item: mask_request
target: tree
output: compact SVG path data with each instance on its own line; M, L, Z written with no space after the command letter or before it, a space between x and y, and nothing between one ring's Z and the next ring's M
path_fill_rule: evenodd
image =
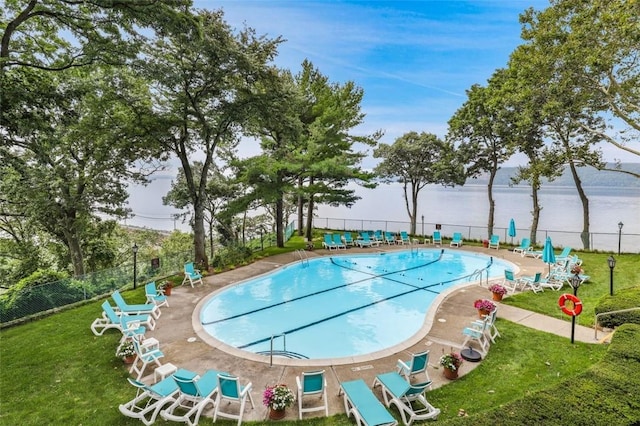
M138 128L137 111L148 108L149 94L134 78L121 70L116 76L109 67L102 72L91 73L79 68L64 73L46 76L55 89L57 101L30 109L39 115L47 117L52 127L34 133L29 130L20 135L9 133L13 145L4 149L3 156L17 178L3 187L4 195L19 212L66 246L75 275L84 275L83 245L87 243L90 228L96 228L101 220L96 214L125 217L127 212L123 206L128 195L126 185L127 181L142 181L147 171L143 168L134 168L139 160L155 156L154 146ZM102 230L108 233L110 228L106 227Z
M504 75L504 70L497 70L489 81L487 87L473 85L467 92L467 101L455 113L449 121L449 129L447 140L455 143L467 166L466 177L476 177L485 172L489 172L489 182L487 188L489 207L487 230L489 236L493 234L495 207L495 201L493 197L493 184L497 172L503 162L510 158L514 151L514 146L510 142L511 132L510 127L512 123L509 112L502 101L500 94L500 89Z
M205 247L206 235L204 224L204 214L207 201L207 181L219 147L229 147L236 143L242 127L249 117L256 113L254 109L261 94L256 91L257 82L270 72L267 64L275 55L280 39L270 40L263 37L256 37L252 29L246 29L235 35L223 20L223 12L203 11L192 19L197 23L180 34L171 34L158 40L150 50L144 64L145 74L153 81L157 119L154 125L158 138L166 149L178 157L184 175L190 203L193 207L194 252L196 261L208 267L208 258ZM194 169L192 156L201 155L202 170L198 177Z
M465 179L463 167L456 157L455 151L452 143L443 141L434 134L426 133L409 132L396 139L392 145L380 144L374 151L374 157L383 159L375 168L375 173L386 182L399 181L403 186L405 205L410 221L410 234L416 234L417 209L419 192L428 184L456 185L463 185Z
M578 0L553 0L550 7L540 12L530 9L520 17L523 24L522 38L537 48L544 57L548 66L566 86L567 90L578 92L590 100L590 107L593 117L600 113L601 117L609 119L609 129L619 129L615 132L598 126L593 127L587 122L579 122L582 129L589 132L597 139L603 139L622 150L640 156L639 142L640 137L640 54L637 43L640 38L640 2L624 0L596 0L589 2ZM626 170L615 169L639 177L637 173Z

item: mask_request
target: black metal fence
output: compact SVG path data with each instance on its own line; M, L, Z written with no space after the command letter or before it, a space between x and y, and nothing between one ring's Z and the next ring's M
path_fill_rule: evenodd
M332 229L348 231L381 230L393 232L408 231L411 223L402 221L389 221L358 219L328 218L314 218L312 225L316 228ZM622 253L640 253L640 234L626 233L622 231L618 233L599 233L593 232L589 233L590 249L617 253L619 246ZM487 238L487 227L444 223L440 224L428 222L419 222L416 226L416 233L423 237L430 237L435 229L440 228L442 236L452 236L454 232L462 232L464 239L481 241ZM554 247L571 247L575 249L581 249L583 245L579 232L574 232L561 230L539 229L536 233L535 241L541 246L547 237L551 237ZM518 244L523 237L530 238L530 230L517 228L516 235L513 239L508 236L508 228L500 227L494 227L494 234L499 234L501 242Z

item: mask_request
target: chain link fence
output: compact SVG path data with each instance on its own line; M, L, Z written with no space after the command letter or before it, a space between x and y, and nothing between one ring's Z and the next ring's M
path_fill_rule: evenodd
M0 296L0 322L3 327L10 325L23 319L68 305L88 300L97 297L107 295L115 290L132 286L134 282L134 262L122 266L99 271L79 277L74 277L44 284L29 286L22 288L13 287ZM138 258L135 265L136 273L135 282L141 284L183 272L184 264L194 257L192 252L184 252L165 255L161 257L147 258Z

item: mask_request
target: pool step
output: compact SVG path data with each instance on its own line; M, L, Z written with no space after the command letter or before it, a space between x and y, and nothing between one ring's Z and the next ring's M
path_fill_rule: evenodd
M289 351L275 350L272 352L270 351L264 351L256 352L257 354L264 355L269 355L273 353L273 356L282 357L293 359L309 359L307 356L297 353Z

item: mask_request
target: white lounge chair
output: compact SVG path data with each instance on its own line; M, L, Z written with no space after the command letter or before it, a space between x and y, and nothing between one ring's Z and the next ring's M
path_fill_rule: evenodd
M461 346L466 348L472 342L476 342L480 347L479 351L483 356L487 354L490 344L490 340L488 336L491 327L489 321L490 315L487 315L482 321L475 321L468 327L464 327L462 334L466 337Z
M102 316L94 320L90 327L95 336L102 336L107 329L116 329L123 333L130 328L138 328L141 324L152 330L155 330L155 319L150 315L145 314L141 315L136 315L118 314L109 303L106 299L101 305L103 310Z
M498 249L499 249L500 242L500 238L499 235L495 234L494 234L492 235L491 236L488 245L488 247L489 249L493 248L497 250Z
M179 388L179 393L175 401L166 409L160 412L161 416L166 420L185 423L191 426L197 425L200 417L205 408L209 405L213 406L215 403L213 398L218 387L217 377L220 372L215 370L209 370L201 377L192 372L185 370L179 370L172 376Z
M398 424L395 419L376 397L371 390L361 378L356 380L340 383L340 388L339 395L343 395L344 407L348 417L353 416L357 425L364 426L394 426Z
M302 376L296 376L298 406L299 410L299 419L302 420L302 414L305 413L324 410L325 416L329 416L326 388L327 386L324 369L319 371L307 372L302 372ZM323 405L305 406L303 403L305 397L312 397L315 399L320 399Z
M373 387L381 384L383 398L386 406L395 405L400 413L403 421L405 425L409 426L415 421L432 420L436 420L441 410L434 407L427 401L425 394L427 388L431 385L431 381L417 384L412 384L396 372L391 372L377 375L374 380ZM416 408L411 404L417 400L423 407Z
M441 232L437 230L433 232L432 241L431 241L433 245L437 245L441 246L442 245L442 241Z
M136 380L140 380L149 364L154 364L158 367L162 366L160 359L164 357L164 355L157 346L148 347L142 344L136 339L132 339L136 353L136 357L130 368L129 373L132 374L137 373Z
M538 272L533 276L528 276L520 277L519 282L523 285L524 289L529 288L535 293L544 291L542 284L542 272Z
M161 306L165 306L169 307L168 298L163 292L159 291L156 285L154 281L145 284L145 295L149 304L155 304L159 309Z
M457 247L461 247L463 243L462 234L458 232L455 232L453 235L452 241L450 243L450 247L456 246Z
M324 234L324 239L322 243L323 247L324 248L329 250L336 249L338 248L332 238L331 234Z
M215 402L215 407L213 419L214 424L218 416L229 419L238 419L237 426L241 425L247 399L249 399L252 408L254 408L254 403L250 392L253 384L249 381L245 386L241 386L238 377L229 375L225 373L221 373L217 375L218 385L218 390ZM238 412L222 411L222 401L233 402L239 404Z
M412 355L411 359L405 362L405 361L398 359L397 364L397 372L405 377L407 381L411 381L410 378L416 374L424 372L427 380L430 381L430 378L427 370L429 358L429 351L420 352Z
M153 385L149 386L134 379L128 378L129 383L137 389L136 396L131 400L124 404L119 404L119 410L123 415L131 418L138 419L148 426L154 423L157 416L165 405L175 402L175 398L178 394L179 388L172 375Z
M184 264L184 278L182 282L183 286L187 282L189 282L192 288L198 283L203 284L201 272L200 270L196 269L193 262L189 262Z
M337 249L346 249L346 245L343 243L342 238L340 234L334 233L336 234L332 234L332 237L334 245Z
M152 303L146 304L128 304L124 299L118 290L117 290L112 293L111 297L115 302L118 309L121 313L129 315L142 315L147 314L153 316L153 318L157 319L161 316L161 312L158 306Z
M526 257L527 253L533 250L532 246L531 248L530 238L523 238L521 241L520 246L514 248L513 251L515 253L520 253L522 257Z

